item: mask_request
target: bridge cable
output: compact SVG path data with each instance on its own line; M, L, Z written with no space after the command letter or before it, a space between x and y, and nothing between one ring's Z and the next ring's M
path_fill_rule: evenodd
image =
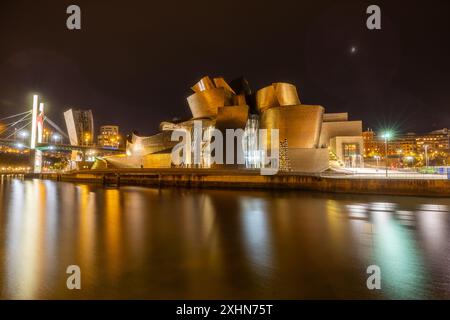
M15 125L23 121L28 120L26 119L30 117L30 114L28 114L26 115L20 119L14 122L7 125L6 124L6 128L0 132L0 135L9 130Z
M5 124L2 126L9 127L14 126L16 124L22 121L32 115L28 115L26 116L20 120L15 121L7 124Z
M1 119L0 120L1 121L16 117L26 114L29 114L27 113L31 114L33 112L30 110L28 111L17 114L11 116L5 117Z
M69 139L69 136L55 123L49 118L46 116L44 116L44 120L46 121L55 129L62 135L68 139Z
M18 131L22 130L23 129L29 125L32 124L32 121L29 122L25 125L17 130ZM14 132L12 133L5 138L6 139L10 138L10 137L16 133L17 132Z

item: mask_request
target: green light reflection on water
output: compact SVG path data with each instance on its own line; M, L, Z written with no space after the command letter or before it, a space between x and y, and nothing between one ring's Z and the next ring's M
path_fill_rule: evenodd
M371 214L374 225L374 252L376 263L381 269L381 275L382 291L386 298L397 299L418 299L425 298L424 287L427 282L425 268L421 254L421 252L417 246L416 241L413 237L413 232L394 218L393 212L379 211L372 211Z

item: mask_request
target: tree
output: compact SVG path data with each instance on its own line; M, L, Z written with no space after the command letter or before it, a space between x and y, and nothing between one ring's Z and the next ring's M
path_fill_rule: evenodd
M280 164L279 171L286 172L291 171L290 160L289 162L288 151L288 142L286 138L284 141L280 141L280 152L279 157L280 161L279 162Z

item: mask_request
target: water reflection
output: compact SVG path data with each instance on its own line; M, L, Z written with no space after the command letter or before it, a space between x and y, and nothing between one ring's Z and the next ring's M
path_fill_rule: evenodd
M450 199L340 195L298 192L284 192L165 189L161 190L133 187L114 189L49 181L2 180L0 184L0 274L1 298L38 299L55 298L226 298L450 298L449 258ZM72 264L80 265L82 272L82 291L66 290L66 267ZM380 265L382 274L382 290L377 293L366 288L366 268L372 264Z
M242 220L243 229L244 243L247 254L252 263L259 274L265 274L272 265L272 254L270 245L271 241L271 236L268 224L266 202L260 199L243 197L241 201L240 215Z
M392 212L382 211L375 211L371 214L375 228L374 237L375 247L375 264L379 265L382 271L382 277L385 289L388 295L393 298L424 298L423 293L426 276L425 270L419 250L413 238L413 234L396 220Z

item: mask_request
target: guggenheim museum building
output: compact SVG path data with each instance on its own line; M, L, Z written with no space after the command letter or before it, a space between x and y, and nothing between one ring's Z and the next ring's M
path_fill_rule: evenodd
M238 165L217 165L211 162L207 154L202 152L201 161L194 164L189 156L183 167L211 168L218 167L249 170L263 166L261 155L266 152L258 141L258 129L278 129L280 148L279 156L283 158L284 164L281 171L312 173L363 166L363 153L362 120L350 121L347 113L326 113L324 107L320 105L303 104L295 85L281 82L277 82L253 92L245 78L240 78L226 83L223 77L212 78L205 76L192 87L192 94L186 98L192 115L191 119L162 122L160 126L160 132L151 136L130 135L127 141L126 154L100 158L96 166L112 168L166 168L175 167L171 156L173 149L179 142L170 140L174 130L182 129L194 134L194 123L202 122L203 136L208 137L208 132L213 129L217 129L224 133L226 129L241 129L245 131L245 140L243 146L245 163Z

